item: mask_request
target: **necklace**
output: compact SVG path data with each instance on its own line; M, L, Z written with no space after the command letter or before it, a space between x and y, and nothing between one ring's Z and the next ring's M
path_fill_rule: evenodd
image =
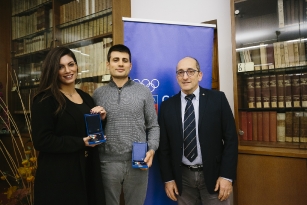
M67 93L61 90L60 91L65 95L67 95L72 98L72 97L76 92L76 91L75 89L73 93Z

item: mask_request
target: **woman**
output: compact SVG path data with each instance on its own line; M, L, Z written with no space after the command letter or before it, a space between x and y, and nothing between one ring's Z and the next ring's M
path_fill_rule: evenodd
M102 119L106 118L106 113L104 109L98 106L93 108L95 105L92 99L87 93L75 88L75 83L78 73L77 61L74 54L70 49L63 47L58 47L51 50L46 57L43 66L40 84L37 95L34 97L31 112L32 135L35 149L39 151L38 165L34 187L34 205L40 205L71 204L78 205L105 204L103 187L101 177L98 151L96 145L89 145L88 141L92 138L86 135L86 126L84 120L84 114L89 114L92 108L92 113L100 113Z

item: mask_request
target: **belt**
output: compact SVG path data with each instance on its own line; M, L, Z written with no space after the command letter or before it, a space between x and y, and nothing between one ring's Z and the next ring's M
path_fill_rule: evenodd
M182 163L183 166L186 167L191 171L202 171L203 169L203 165L201 164L191 165L187 165Z

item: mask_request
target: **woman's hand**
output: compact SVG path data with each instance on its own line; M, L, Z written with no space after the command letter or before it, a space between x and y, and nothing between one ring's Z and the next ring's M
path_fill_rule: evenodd
M94 137L88 136L84 138L83 139L83 140L85 144L85 146L94 147L97 145L102 144L100 143L91 144L90 146L89 141L89 140L93 138Z
M90 110L91 114L100 114L102 120L104 120L106 117L107 113L104 108L100 106L97 106L95 107Z

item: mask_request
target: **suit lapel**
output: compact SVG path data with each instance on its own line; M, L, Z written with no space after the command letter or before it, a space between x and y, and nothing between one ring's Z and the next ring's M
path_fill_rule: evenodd
M199 100L199 119L198 126L202 125L202 121L204 116L205 116L205 112L209 96L208 97L208 92L204 89L200 87ZM199 129L200 131L200 126Z
M182 120L181 105L181 92L178 93L178 94L174 96L175 104L174 106L175 110L176 118L174 119L178 120L176 122L180 131L182 132L180 132L181 138L179 139L183 139L183 135Z

